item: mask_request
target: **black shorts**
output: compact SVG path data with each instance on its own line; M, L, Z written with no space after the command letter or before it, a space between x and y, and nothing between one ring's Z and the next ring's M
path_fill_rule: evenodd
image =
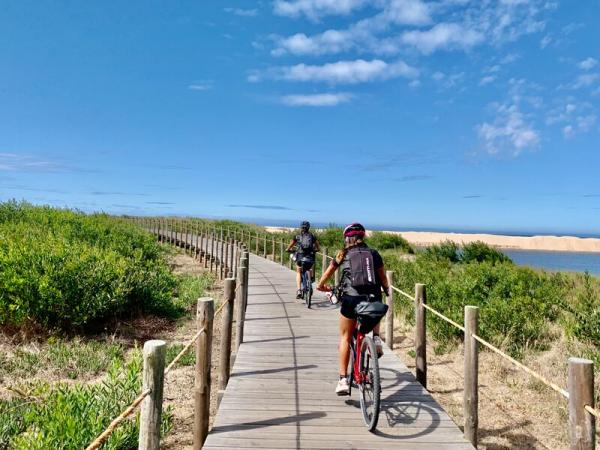
M358 304L363 301L367 301L367 296L350 296L344 295L341 299L341 304L340 313L345 317L352 320L357 320L357 315L355 309ZM370 301L380 302L382 301L381 297L376 297Z
M298 256L296 262L297 267L302 267L304 271L309 270L313 267L314 263L315 262L313 258L307 258L302 256Z

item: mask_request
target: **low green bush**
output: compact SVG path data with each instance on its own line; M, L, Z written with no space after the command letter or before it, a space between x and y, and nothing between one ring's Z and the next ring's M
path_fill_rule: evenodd
M90 215L47 207L36 207L25 203L7 202L0 205L0 325L21 325L31 322L50 328L84 330L88 325L98 323L114 317L142 312L170 315L177 313L170 297L177 282L167 266L164 252L153 237L131 224L102 214Z
M110 369L105 380L95 384L64 384L52 385L40 382L32 383L20 387L21 396L0 400L0 448L8 448L17 450L78 449L84 448L96 438L140 393L142 385L142 360L141 355L138 350L125 366L116 365ZM102 449L136 449L139 430L139 417L133 419L124 421L113 433ZM172 419L172 412L168 409L163 412L162 430L164 434L169 430Z
M397 284L404 290L412 292L415 283L425 283L427 287L427 301L431 306L459 323L463 323L464 305L480 306L480 336L506 349L518 358L526 347L543 347L547 341L550 322L556 321L562 311L567 285L561 274L550 274L515 265L510 262L497 259L494 255L494 251L478 253L493 255L479 263L476 256L467 263L456 262L449 251L453 246L447 243L440 248L418 255L415 262L407 262L401 258L387 257L387 268L395 271ZM462 337L460 330L431 315L428 326L436 340L443 342ZM414 312L413 305L399 300L396 310L412 322ZM450 255L449 259L439 255Z
M397 234L376 231L371 233L371 234L366 240L369 246L381 251L391 249L404 253L414 254L414 250L407 240Z

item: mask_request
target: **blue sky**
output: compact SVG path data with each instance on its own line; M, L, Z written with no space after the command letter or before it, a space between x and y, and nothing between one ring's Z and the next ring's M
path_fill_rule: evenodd
M191 215L341 223L358 220L370 225L418 228L600 234L600 56L600 1L484 0L369 0L179 1L48 1L3 0L0 10L0 198L118 213Z

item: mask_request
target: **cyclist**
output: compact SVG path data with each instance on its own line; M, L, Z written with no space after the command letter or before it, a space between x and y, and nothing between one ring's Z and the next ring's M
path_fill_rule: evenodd
M311 270L315 261L315 252L320 250L319 244L315 236L310 231L310 223L307 221L303 221L300 226L300 233L294 237L287 248L287 252L292 252L296 249L296 261L297 267L296 271L297 293L296 298L301 299L302 297L301 280L303 270Z
M349 386L347 378L347 367L349 362L351 341L357 318L355 310L357 304L365 299L365 295L372 295L376 301L382 301L382 290L389 296L389 287L385 273L385 268L381 255L375 250L368 247L364 241L365 229L360 223L354 223L344 228L344 249L339 251L319 281L317 289L321 291L327 291L326 283L333 276L336 269L340 268L341 272L340 283L341 293L341 303L339 327L340 331L339 354L339 381L336 387L336 395L349 395ZM378 356L383 355L382 342L379 336L380 324L373 329L373 339L377 349Z

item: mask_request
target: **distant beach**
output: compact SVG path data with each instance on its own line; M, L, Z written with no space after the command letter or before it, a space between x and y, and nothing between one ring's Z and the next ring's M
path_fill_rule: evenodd
M572 236L515 236L473 233L432 232L414 231L384 231L393 234L399 234L410 243L416 246L427 246L437 244L447 240L453 241L459 244L464 244L477 241L502 249L546 251L567 252L581 252L600 253L600 238L584 238ZM270 232L294 230L292 227L271 227L265 227Z

